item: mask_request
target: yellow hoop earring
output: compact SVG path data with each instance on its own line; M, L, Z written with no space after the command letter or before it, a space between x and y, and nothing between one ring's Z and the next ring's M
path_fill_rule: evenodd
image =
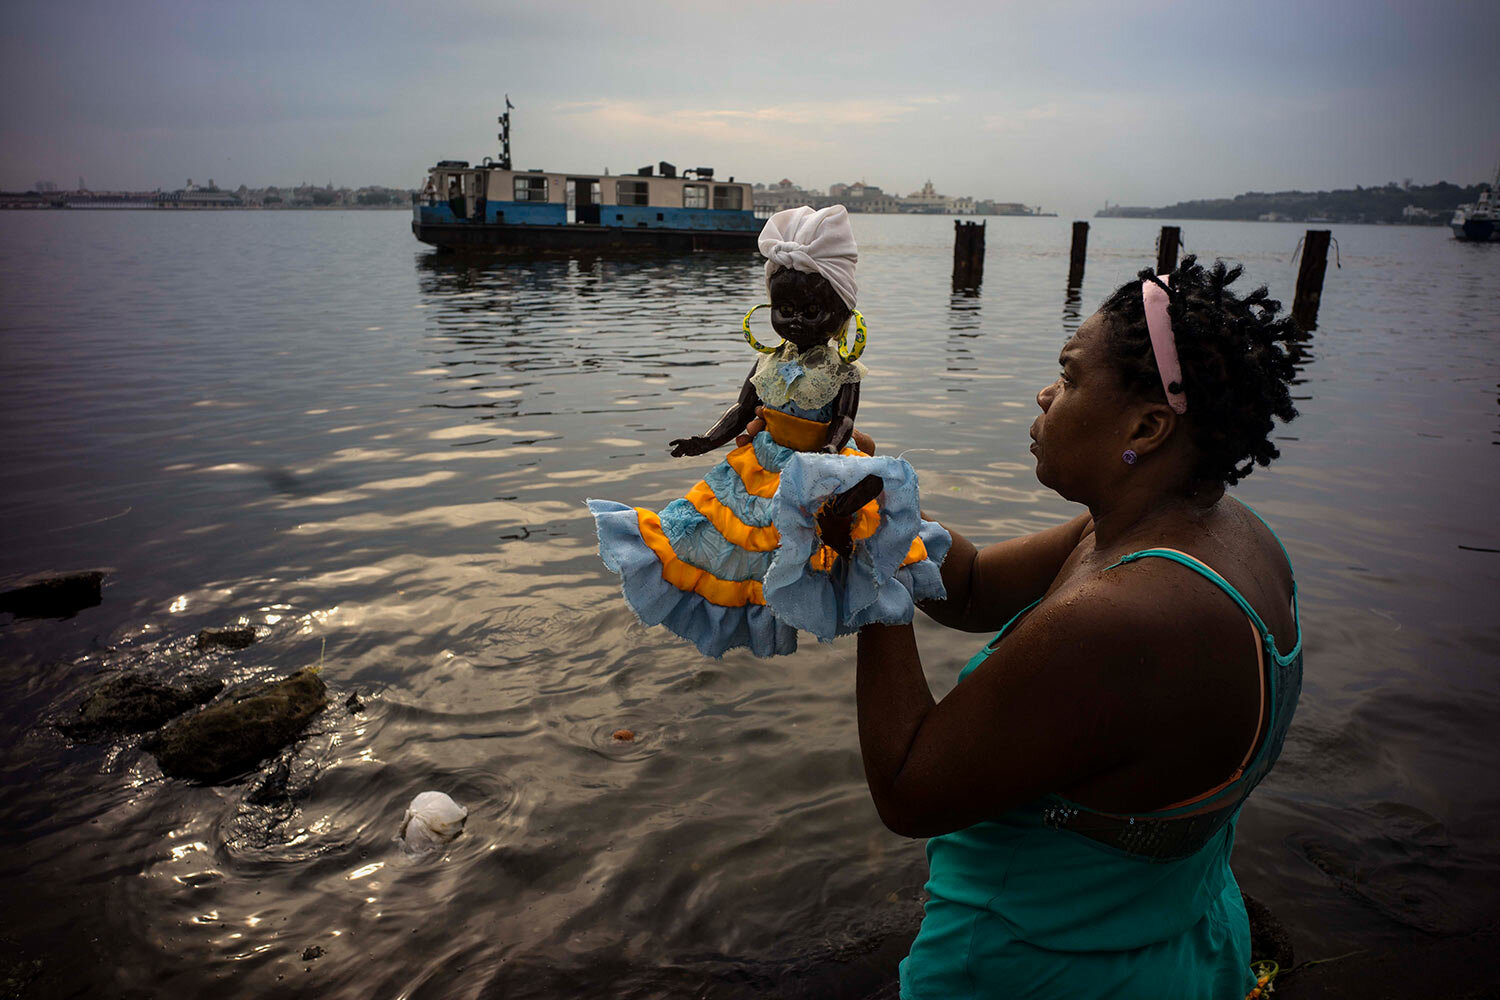
M842 326L838 339L838 354L844 363L851 363L857 360L863 352L867 343L868 330L862 314L857 310L852 310L851 318L855 325L855 336L852 348L848 347L846 341L848 329L848 321Z
M742 329L745 340L756 351L763 354L774 354L780 347L767 347L758 341L751 330L750 323L751 318L758 309L771 307L769 303L765 303L754 306L742 319Z

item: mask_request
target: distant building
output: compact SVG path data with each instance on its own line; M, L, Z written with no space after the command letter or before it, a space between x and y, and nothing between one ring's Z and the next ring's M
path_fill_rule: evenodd
M1030 207L1022 203L1000 202L987 199L977 202L976 207L977 214L1011 216L1024 216L1040 214L1040 210L1033 211Z
M900 199L900 211L915 214L931 214L954 215L976 214L980 211L978 202L970 196L948 196L937 191L932 181L928 179L920 190Z
M777 183L760 189L752 188L752 194L755 212L762 217L768 217L776 212L805 205L820 207L828 200L820 191L803 189L788 178L784 178Z
M242 207L244 203L235 194L220 191L211 178L208 187L199 187L189 178L184 188L173 192L161 193L155 196L155 202L158 207L171 208L219 208Z
M819 208L841 203L852 213L881 214L926 214L959 215L985 214L1000 215L1038 215L1022 203L1001 203L964 196L949 196L939 193L930 178L920 190L904 198L887 193L878 186L869 184L862 180L851 183L838 182L830 184L826 193L802 188L789 179L785 178L774 184L753 186L756 215L767 217L775 212L803 205Z
M844 204L850 213L896 213L901 211L901 200L884 192L879 186L868 185L861 181L844 187L838 203Z
M901 211L917 214L948 214L950 210L948 198L936 192L933 183L929 177L920 191L914 192L904 198L900 199Z

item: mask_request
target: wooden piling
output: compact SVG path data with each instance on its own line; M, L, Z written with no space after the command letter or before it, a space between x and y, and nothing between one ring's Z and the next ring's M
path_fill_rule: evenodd
M955 220L955 235L953 269L953 288L976 288L982 283L985 251L985 223L966 222Z
M1315 330L1326 268L1326 256L1331 237L1331 230L1308 230L1304 239L1292 313L1293 319L1303 331Z
M1172 226L1162 226L1158 240L1156 272L1158 275L1171 273L1176 267L1180 242L1180 227Z
M1076 287L1081 285L1084 273L1089 223L1085 221L1074 221L1072 229L1072 238L1068 287Z
M1082 315L1082 299L1080 286L1075 285L1069 285L1066 290L1062 316L1064 330L1070 335L1075 332L1081 323Z

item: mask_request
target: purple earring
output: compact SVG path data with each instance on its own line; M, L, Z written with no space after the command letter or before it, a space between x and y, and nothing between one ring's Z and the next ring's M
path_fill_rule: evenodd
M1122 457L1123 461L1128 465L1133 465L1137 462L1138 456L1136 452L1132 449L1127 449L1123 452Z

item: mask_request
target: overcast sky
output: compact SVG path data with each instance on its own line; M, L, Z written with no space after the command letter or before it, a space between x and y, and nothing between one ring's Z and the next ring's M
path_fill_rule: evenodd
M1023 202L1072 215L1110 202L1151 205L1258 190L1490 179L1500 158L1500 3L1495 0L1194 0L1041 0L977 3L671 2L667 0L488 2L41 2L9 0L0 60L0 187L14 191L48 179L64 187L151 189L213 179L221 186L313 183L414 187L437 158L477 159L497 152L495 117L511 93L515 165L559 171L625 171L663 159L766 183L785 177L812 188L860 179L904 195L930 177L940 192Z

